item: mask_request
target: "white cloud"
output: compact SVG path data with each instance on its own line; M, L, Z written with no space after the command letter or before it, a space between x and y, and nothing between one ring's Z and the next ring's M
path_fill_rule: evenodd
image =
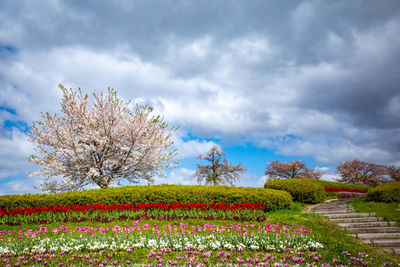
M166 178L160 178L156 180L156 184L167 184L188 185L193 185L197 184L196 179L192 178L192 176L195 172L196 171L190 169L184 168L179 168L173 170L168 174Z
M8 134L4 136L0 136L0 180L5 178L9 176L24 175L28 173L31 168L35 168L32 163L28 162L28 156L33 153L33 146L26 138L25 134L14 128Z
M40 186L41 183L43 183L43 179L39 177L34 177L36 178L15 178L11 181L4 183L1 184L0 195L19 194L32 193L30 194L43 193L43 192L35 188Z
M234 145L247 141L271 148L278 154L313 157L319 163L334 164L354 157L388 164L399 162L399 91L400 23L398 6L395 1L366 5L356 1L337 1L333 4L321 4L317 1L304 1L289 4L283 1L276 4L262 3L242 4L236 1L222 8L216 1L174 4L172 13L170 4L158 4L155 10L152 0L140 5L106 1L93 5L82 2L37 1L33 3L23 3L12 1L3 5L0 14L0 105L17 110L14 116L0 111L0 126L8 119L30 123L40 119L40 112L60 113L61 92L56 88L59 82L75 89L79 87L90 94L113 86L125 100L153 105L156 114L164 115L169 124L190 131L197 139L187 140L184 133L174 139L179 158L189 158L206 152L213 143L202 139L216 138ZM25 143L18 134L1 128L0 178L27 170ZM151 21L146 14L148 10L154 11ZM260 17L254 13L256 9L264 11ZM258 177L244 179L250 183ZM15 47L13 52L8 51L7 46Z
M233 185L237 186L252 187L257 187L261 188L265 186L264 185L266 181L266 176L259 176L252 174L248 173L244 173L240 178L240 182Z
M171 147L177 150L177 159L181 159L193 157L193 158L197 156L198 155L207 153L210 149L215 143L211 141L201 140L203 141L197 140L192 140L184 141L183 138L187 136L182 135L182 131L177 132L173 137L173 141L174 143Z

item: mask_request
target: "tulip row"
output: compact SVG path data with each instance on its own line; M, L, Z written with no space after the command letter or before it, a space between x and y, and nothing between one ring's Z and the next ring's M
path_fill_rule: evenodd
M35 207L20 209L8 210L6 209L0 210L0 223L4 224L15 225L33 223L72 222L82 222L86 221L107 222L118 220L127 220L150 219L164 220L185 219L199 219L212 220L217 219L221 220L250 221L261 221L265 220L264 206L258 203L238 203L234 204L220 203L212 203L208 204L198 203L171 203L167 204L161 203L150 203L148 204L136 204L102 205L98 204L90 205L66 205L42 207Z
M63 251L59 252L51 251L47 252L33 251L25 255L21 256L10 253L0 253L0 262L5 266L13 266L17 267L24 266L98 266L102 267L107 266L129 266L138 264L145 267L156 266L197 266L202 267L212 265L251 266L356 266L373 266L375 261L363 251L357 255L351 255L347 251L343 251L340 257L328 259L313 251L297 252L290 248L286 248L280 254L266 252L260 253L256 256L249 256L245 250L218 250L214 251L202 249L189 249L178 252L165 248L149 250L143 254L142 249L131 249L123 253L116 253L110 250L103 250L96 252L67 252ZM391 266L390 263L385 263L385 266ZM138 258L138 254L143 256Z
M247 223L242 224L213 225L209 224L195 225L183 224L162 226L145 224L138 221L131 226L122 227L118 226L108 227L79 227L73 228L61 226L57 228L49 229L40 225L39 230L4 231L0 231L0 252L5 253L11 251L17 254L25 254L37 249L44 251L54 250L71 251L77 250L92 251L108 248L114 251L121 251L133 248L170 248L177 251L191 247L216 250L220 248L231 249L243 249L279 251L285 247L289 247L298 250L316 249L323 246L309 237L311 230L301 226L296 227L276 224L256 225Z
M239 212L243 210L262 210L266 207L259 203L239 203L231 204L223 202L224 203L185 203L174 202L170 203L150 203L128 204L121 203L120 205L114 204L113 205L99 204L84 205L76 204L52 206L54 205L35 207L28 207L9 210L10 209L0 209L0 216L14 216L22 214L24 215L37 214L44 212L56 213L61 212L65 213L78 211L85 212L83 213L94 211L111 212L115 210L130 211L144 211L157 209L160 210L201 210L205 211L212 210L216 211L220 210L227 211Z

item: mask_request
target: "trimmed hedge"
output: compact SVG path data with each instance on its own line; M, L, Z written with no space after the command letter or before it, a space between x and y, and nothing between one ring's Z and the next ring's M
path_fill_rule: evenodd
M369 189L367 193L367 200L369 201L384 202L400 202L400 182L392 182L381 185L380 185L374 188Z
M326 193L321 185L315 183L315 180L300 179L296 178L289 179L278 179L266 182L264 186L266 188L282 190L289 192L294 200L300 202L313 204L323 202L326 196Z
M108 204L135 203L169 203L173 202L190 203L223 203L223 202L231 204L238 203L260 203L264 205L266 211L271 211L281 209L289 209L293 208L293 203L291 197L287 192L270 189L223 186L193 186L171 185L149 185L147 186L129 186L101 189L97 189L54 194L36 194L14 195L6 195L0 196L0 208L14 209L17 208L56 205L79 204L85 205L90 204Z
M320 185L324 188L343 188L357 190L363 190L368 191L369 187L365 185L352 184L346 183L335 182L322 180L309 180L315 183Z

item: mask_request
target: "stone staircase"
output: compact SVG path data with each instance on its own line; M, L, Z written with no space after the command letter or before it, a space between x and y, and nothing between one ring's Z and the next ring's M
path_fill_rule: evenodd
M313 213L328 216L330 221L335 223L344 230L349 232L351 236L358 239L362 242L369 245L382 247L383 250L389 253L396 254L400 254L400 227L396 227L394 222L386 222L383 217L379 217L374 213L354 213L352 206L348 203L351 199L336 199L332 200L329 200L313 208L310 212Z

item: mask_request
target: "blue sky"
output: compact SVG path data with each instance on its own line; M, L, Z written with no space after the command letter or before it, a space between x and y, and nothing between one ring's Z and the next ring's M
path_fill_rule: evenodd
M152 106L172 126L180 126L174 137L180 165L156 183L194 184L191 174L195 171L196 155L206 153L213 144L218 144L227 155L228 160L235 164L241 163L248 169L237 185L261 187L266 180L263 175L267 161L303 160L310 167L325 171L324 179L335 179L335 166L340 162L356 158L377 163L400 165L400 10L400 5L397 0L379 1L320 1L314 0L298 1L84 1L33 1L26 2L0 1L0 194L29 193L39 192L33 188L43 182L43 177L28 178L27 173L38 169L26 159L33 151L34 146L28 142L24 133L34 121L40 120L41 112L60 113L61 91L56 87L60 83L72 89L82 88L87 94L103 92L109 87L115 88L122 99Z

